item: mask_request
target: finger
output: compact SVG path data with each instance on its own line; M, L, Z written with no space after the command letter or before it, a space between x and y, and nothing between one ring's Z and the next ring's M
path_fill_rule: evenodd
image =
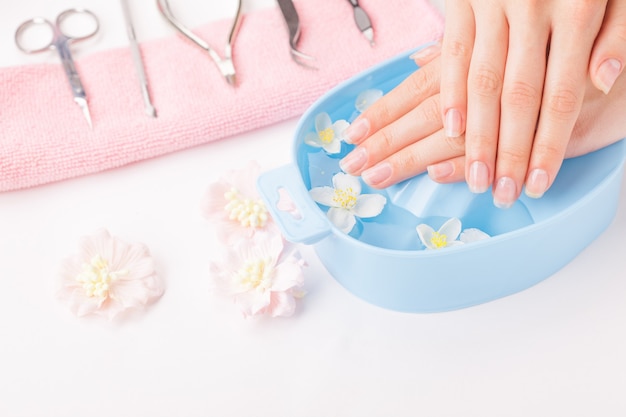
M591 55L589 71L593 84L600 90L607 95L622 72L626 61L626 2L622 1L609 1L603 23L597 38Z
M397 120L381 129L367 139L340 161L340 166L343 171L352 175L361 175L363 171L380 162L409 145L422 139L441 129L442 125L439 110L440 101L438 95L428 99Z
M462 155L428 166L427 171L429 176L433 181L444 184L464 181L465 177L464 168L465 170L466 159L465 155Z
M573 128L580 111L584 95L585 83L592 45L601 25L605 7L599 7L594 3L582 0L572 3L570 8L562 9L564 15L563 24L555 23L551 39L544 92L537 131L533 145L526 181L526 193L529 197L538 198L542 196L552 183L562 163Z
M476 10L477 23L476 38L468 78L468 107L466 137L466 153L468 165L465 174L470 191L477 193L482 193L488 190L493 181L495 163L499 131L501 97L508 40L508 26L503 10L496 6L483 10Z
M438 161L447 160L464 154L464 140L462 136L451 138L446 135L443 130L440 130L420 141L411 144L400 151L393 154L381 162L368 169L362 173L362 179L369 185L375 188L382 188L390 186L424 172L428 166Z
M345 133L345 142L352 144L358 144L362 142L369 136L398 119L416 107L425 100L438 92L440 79L440 60L436 57L433 61L411 74L406 79L377 101L351 123Z
M464 134L467 109L467 79L474 42L475 30L474 15L469 2L462 0L446 1L446 21L441 56L442 63L441 76L441 95L442 99L441 110L446 133L450 137L456 137Z
M495 172L494 205L500 208L511 207L520 195L525 179L538 120L544 82L546 63L546 51L550 34L550 22L540 8L532 7L526 2L519 2L509 13L510 38L501 101L501 109L500 126L496 157Z

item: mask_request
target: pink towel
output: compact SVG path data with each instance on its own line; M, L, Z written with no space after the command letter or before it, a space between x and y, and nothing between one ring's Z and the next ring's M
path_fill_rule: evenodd
M98 172L205 143L298 116L314 101L329 88L370 66L442 35L443 17L425 0L396 0L392 3L373 0L361 0L361 5L370 15L375 32L376 47L372 48L354 24L352 7L348 2L335 0L296 1L301 24L300 50L315 57L319 70L309 70L294 63L290 58L286 25L278 7L252 12L244 16L233 51L238 83L236 89L227 84L209 57L201 50L179 35L142 43L142 52L158 119L146 117L129 48L113 49L82 57L76 63L86 90L94 127L91 131L78 106L74 103L61 64L38 64L0 69L0 191L19 189ZM200 27L195 31L221 53L232 22L225 20Z

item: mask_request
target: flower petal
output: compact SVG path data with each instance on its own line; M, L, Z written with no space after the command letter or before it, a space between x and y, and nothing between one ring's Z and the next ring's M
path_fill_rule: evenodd
M446 236L449 243L456 240L461 232L462 226L461 222L458 218L454 217L446 221L439 229L439 233Z
M304 139L304 143L310 146L311 146L319 148L324 146L324 144L320 139L318 134L313 132L308 132Z
M330 143L326 143L322 145L323 149L329 154L338 154L341 150L341 140L339 140L336 136Z
M332 127L332 121L330 117L326 112L323 112L316 115L315 122L315 128L317 133L321 132L326 129Z
M337 137L341 140L344 140L344 134L346 130L350 125L346 120L339 120L332 124L332 126L336 136Z
M363 218L367 218L374 217L380 214L384 208L387 200L383 195L379 194L365 194L357 197L357 201L355 206L352 210L353 214L359 217Z
M486 239L491 236L477 228L468 228L463 231L460 236L460 241L465 243L469 243L478 241Z
M355 107L359 112L363 112L369 107L383 96L383 91L376 89L369 89L364 91L358 95L355 101Z
M340 230L345 233L349 233L352 229L356 223L355 217L352 213L347 210L333 207L328 210L327 215L332 224L336 226Z
M361 192L361 185L360 181L358 177L349 175L342 172L340 172L332 177L333 187L336 189L344 190L350 188L351 188L353 192L358 196Z
M426 224L419 224L416 228L419 238L423 245L430 249L435 249L431 242L432 237L435 232L433 228Z
M326 206L333 207L337 206L337 203L333 199L335 194L335 190L332 187L325 186L321 187L317 187L313 188L309 191L310 196L318 203Z

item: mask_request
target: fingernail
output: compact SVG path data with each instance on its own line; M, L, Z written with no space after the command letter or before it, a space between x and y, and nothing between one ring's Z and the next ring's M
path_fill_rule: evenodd
M512 178L508 177L503 177L498 180L495 188L494 195L494 205L499 208L506 209L512 207L515 202L517 198L517 188L515 183Z
M455 167L453 163L447 161L436 164L427 167L427 171L430 178L436 181L444 179L452 175L455 171Z
M598 70L597 77L598 87L603 93L608 94L621 72L622 68L622 63L616 59L612 58L604 61L600 66Z
M392 174L392 170L390 164L386 162L383 162L373 167L368 169L362 173L362 177L365 182L371 186L375 186L383 182L389 178Z
M471 164L469 172L468 185L472 193L482 193L486 192L489 188L489 172L486 164L480 161L476 161Z
M339 163L341 169L345 172L351 174L355 173L363 167L367 161L367 150L364 148L356 148L342 159Z
M539 198L543 196L548 187L549 183L549 179L548 175L546 171L542 169L533 169L529 175L526 183L525 192L526 195L531 198Z
M461 128L462 120L461 115L459 111L455 109L448 109L445 115L445 130L446 136L451 137L457 137L461 136Z
M360 118L354 122L345 130L344 137L344 141L349 144L357 144L361 142L366 137L368 133L370 128L370 124L368 119L364 118Z
M415 52L408 57L415 62L418 66L422 66L426 63L432 60L432 58L440 53L441 49L441 43L437 41L437 43L430 45Z

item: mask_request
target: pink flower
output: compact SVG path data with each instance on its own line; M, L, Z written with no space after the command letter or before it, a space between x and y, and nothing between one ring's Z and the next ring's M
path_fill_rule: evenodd
M291 316L295 310L295 298L301 298L303 293L299 288L303 286L304 279L302 270L305 264L298 254L286 246L282 236L276 234L270 235L254 242L245 239L228 249L220 262L211 262L210 271L214 289L218 292L232 298L246 317L265 314L275 317L280 316Z
M104 229L81 239L78 253L64 260L60 271L61 287L58 296L68 302L70 310L79 317L91 314L102 315L112 319L118 314L130 308L141 308L160 297L164 291L162 284L155 272L154 263L146 246L140 243L130 244L110 235L108 231Z
M229 245L243 238L252 238L256 235L266 232L274 233L278 230L256 188L256 181L261 169L257 162L249 162L246 167L240 170L231 170L217 182L210 185L205 193L202 204L203 215L215 225L218 238Z

